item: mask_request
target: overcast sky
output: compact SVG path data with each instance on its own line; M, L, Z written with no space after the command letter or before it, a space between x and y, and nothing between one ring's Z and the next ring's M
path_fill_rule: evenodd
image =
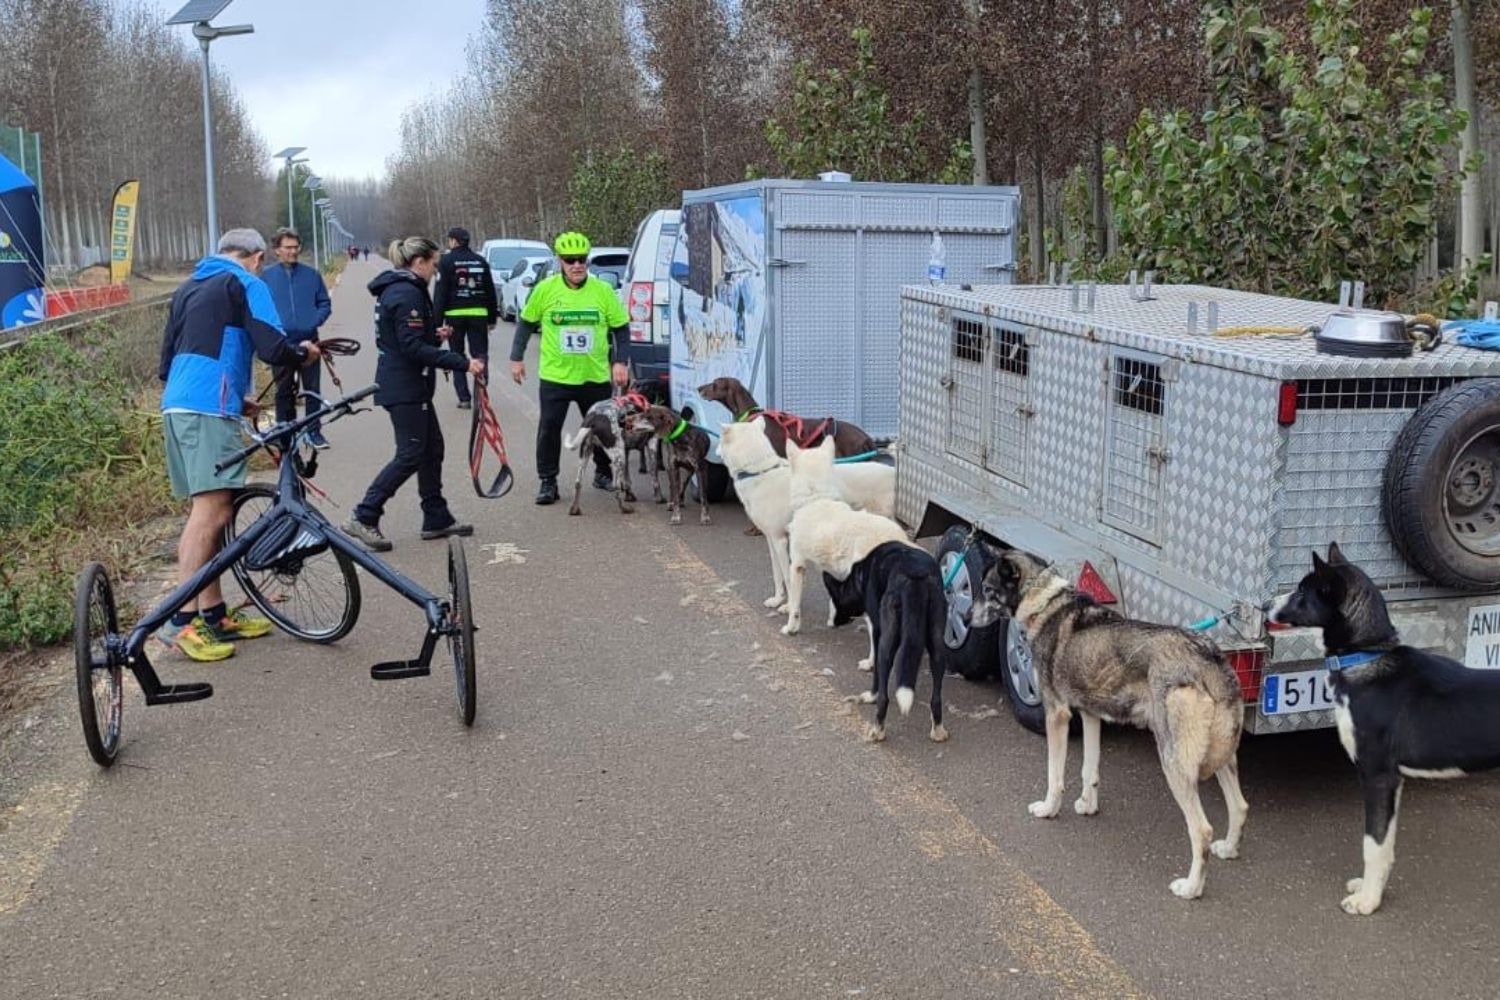
M466 41L481 25L485 0L235 0L213 23L217 25L253 23L255 34L225 38L211 44L213 72L227 75L247 105L252 121L273 153L289 146L307 146L311 167L323 176L361 177L383 175L385 158L397 149L400 112L420 98L444 90L454 75L474 70L464 65ZM149 0L163 11L163 21L182 7L187 0ZM177 29L191 42L189 26Z

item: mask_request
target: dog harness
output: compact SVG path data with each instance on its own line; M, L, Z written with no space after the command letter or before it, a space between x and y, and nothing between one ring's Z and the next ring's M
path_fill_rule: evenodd
M471 481L476 494L482 498L492 499L504 496L513 487L514 477L508 462L503 436L498 420L489 399L486 380L478 375L474 377L474 400L469 447ZM482 469L487 448L499 461L499 468L487 487L482 480Z
M1357 652L1338 655L1328 655L1325 659L1325 668L1331 672L1337 672L1352 669L1381 658L1386 653L1382 652Z
M784 432L787 438L797 444L799 448L810 448L821 442L825 436L835 436L839 425L833 417L826 417L820 422L810 427L803 418L783 411L767 410L757 407L746 411L737 418L736 422L746 422L757 417L763 417L777 424Z

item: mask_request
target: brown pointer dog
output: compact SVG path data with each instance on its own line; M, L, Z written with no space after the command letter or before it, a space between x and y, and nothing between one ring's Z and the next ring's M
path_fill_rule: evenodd
M683 471L699 476L700 524L710 524L710 518L707 505L706 492L702 487L706 474L706 462L710 444L707 433L679 416L676 411L654 404L637 417L637 421L647 424L666 452L664 461L669 475L670 514L669 523L679 525L682 521L682 510L687 478ZM657 476L653 469L653 480Z
M789 436L802 449L814 447L826 436L833 436L836 456L860 455L876 450L877 442L855 424L829 417L819 421L807 420L784 412L762 409L740 381L731 377L721 377L698 387L698 393L703 399L719 402L729 409L737 422L762 417L766 434L777 454L784 458L786 454L786 442Z

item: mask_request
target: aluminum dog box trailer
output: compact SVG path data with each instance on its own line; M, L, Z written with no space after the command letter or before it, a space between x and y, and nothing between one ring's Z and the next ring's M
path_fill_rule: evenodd
M762 180L685 193L673 258L669 292L672 405L712 431L736 417L721 405L698 397L697 387L723 375L739 379L762 406L818 419L829 415L855 422L877 439L896 436L901 286L926 278L933 234L941 234L949 282L1007 283L1014 270L1018 189L1011 187L777 180ZM710 493L722 493L726 479L714 449Z
M1312 336L1264 333L1323 324L1333 305L1197 286L1012 286L904 288L902 294L897 513L920 536L942 535L939 558L951 581L948 644L966 674L998 669L1020 722L1037 728L1041 715L1024 638L1007 622L982 630L967 629L967 611L984 566L982 547L964 545L972 531L1050 561L1086 591L1133 617L1181 626L1221 618L1208 633L1224 647L1242 684L1249 732L1277 732L1331 725L1331 706L1317 630L1265 631L1260 608L1271 597L1291 590L1310 567L1310 552L1333 541L1382 588L1404 642L1447 654L1478 668L1500 665L1500 419L1496 403L1472 406L1468 396L1500 401L1500 354L1446 344L1401 359L1319 354ZM1417 525L1433 543L1409 559ZM1403 524L1399 545L1387 523ZM1389 480L1401 470L1399 497Z

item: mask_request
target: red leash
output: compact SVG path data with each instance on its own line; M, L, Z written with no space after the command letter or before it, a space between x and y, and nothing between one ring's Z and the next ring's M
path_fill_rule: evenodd
M479 497L492 499L502 497L514 486L514 477L508 461L501 427L489 399L486 379L475 375L469 453L472 484ZM481 477L486 448L493 452L500 462L500 468L487 488L482 483Z

